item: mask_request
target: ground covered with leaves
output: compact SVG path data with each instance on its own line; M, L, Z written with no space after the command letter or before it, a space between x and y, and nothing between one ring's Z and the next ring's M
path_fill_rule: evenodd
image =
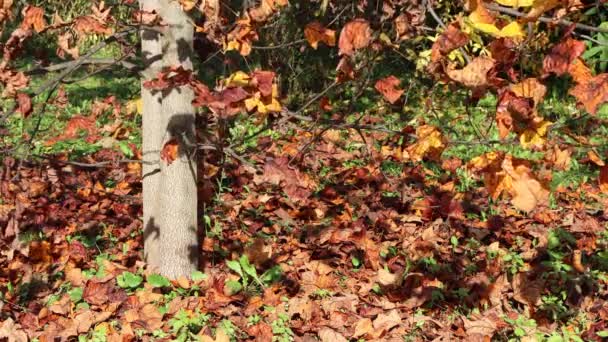
M508 200L492 200L481 179L497 175L478 172L479 158L468 162L454 156L441 162L400 162L394 151L415 154L433 145L412 141L415 133L359 132L353 129L318 129L311 132L287 126L256 136L247 165L233 158L222 163L216 152L205 156L201 171L201 198L206 206L201 222L203 267L189 279L170 281L147 270L142 260L140 163L119 163L124 152L102 149L84 161L102 165L87 168L58 159L30 164L5 157L0 175L2 194L0 209L4 245L1 260L3 322L0 331L11 339L48 341L56 337L98 341L164 339L219 341L254 339L261 341L320 340L326 341L371 340L473 340L491 336L498 340L536 336L558 341L572 339L601 340L608 330L606 301L608 261L605 199L595 179L559 184L549 205L539 207L529 214L514 209ZM371 124L379 119L372 114L364 116L360 124ZM585 155L580 162L596 165ZM459 145L445 152L459 154ZM559 160L570 165L575 159Z

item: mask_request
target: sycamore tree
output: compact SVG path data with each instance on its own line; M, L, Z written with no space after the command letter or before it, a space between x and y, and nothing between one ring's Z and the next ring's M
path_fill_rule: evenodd
M545 170L564 163L564 150L547 147L546 138L553 123L538 113L551 79L570 77L568 93L590 114L595 114L608 97L608 73L595 74L582 58L587 44L578 38L608 30L575 22L595 5L576 0L564 1L491 1L471 0L463 2L402 0L368 1L302 1L272 0L250 1L186 0L94 1L86 13L62 17L43 1L31 5L10 1L1 1L0 20L4 24L0 80L6 101L2 121L14 116L33 117L62 95L62 82L85 67L119 67L120 72L130 72L141 76L141 99L134 102L142 116L142 148L134 153L141 159L124 161L142 164L144 255L149 265L172 279L189 275L199 265L198 157L204 148L213 148L246 163L227 145L203 146L196 131L197 114L205 113L229 125L238 114L256 115L264 128L275 123L315 123L329 128L365 130L371 127L342 121L339 114L353 107L337 108L347 87L354 100L372 83L378 97L390 105L399 104L406 92L401 79L421 74L438 85L467 90L472 105L489 93L497 96L494 118L501 141L512 139L525 148L547 153ZM520 159L500 149L473 158L467 167L482 178L492 199L509 198L515 208L526 212L548 203L550 172L535 173L537 161ZM254 51L290 49L313 50L324 78L312 94L290 94L290 78L281 79L280 72L287 70L282 60L262 60L253 67L247 64ZM382 149L383 158L405 162L440 161L442 152L450 142L440 128L424 123L400 132L407 138L402 147ZM219 79L202 81L208 73L194 48L196 38L213 47L211 55L227 55L224 64L238 69ZM372 67L394 52L414 63L409 75L390 75L370 80ZM21 59L41 36L51 44L56 55L43 57L33 70L23 70ZM84 132L93 136L95 123L83 117L64 134ZM296 201L311 194L296 183L285 192ZM110 60L98 57L98 52L111 44L121 52ZM31 148L35 144L37 128L23 136ZM262 180L284 184L293 180L266 175ZM295 21L280 21L280 12L290 10ZM608 170L601 164L600 182L606 187ZM290 96L296 99L287 106L280 102ZM33 80L41 74L46 76L41 84ZM109 101L120 114L122 105ZM597 11L604 11L603 2L597 2ZM311 107L318 107L322 110L315 114ZM278 162L264 169L277 168ZM306 145L297 152L305 153Z

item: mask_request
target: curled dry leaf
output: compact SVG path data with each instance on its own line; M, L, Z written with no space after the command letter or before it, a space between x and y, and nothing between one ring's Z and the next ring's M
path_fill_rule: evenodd
M517 208L524 211L531 211L539 204L548 202L549 192L536 178L528 166L524 164L514 164L511 156L507 155L502 163L502 168L511 179L511 184L512 204Z
M401 81L397 78L392 75L385 78L378 80L375 85L375 89L382 94L385 99L392 104L398 101L401 96L404 92L404 90L399 88Z
M2 0L4 1L0 1L0 23L4 23L7 19L11 21L13 16L11 8L13 4L13 0Z
M336 42L335 31L324 27L321 23L315 21L310 23L305 27L304 32L305 37L309 44L316 50L318 47L319 42L322 42L329 46L335 46Z
M32 102L32 101L29 95L21 92L17 94L17 101L18 107L17 111L22 114L23 117L28 117L31 113L33 109Z
M74 30L82 34L96 34L109 35L113 33L112 29L103 22L92 16L89 15L76 18L73 25Z
M452 22L448 27L435 41L432 46L431 55L431 61L435 62L450 53L450 52L467 44L469 40L469 36L460 30L460 26L458 22Z
M372 31L368 22L363 19L356 19L349 22L342 28L339 39L339 54L341 55L352 56L356 50L362 49L366 47L370 44Z
M79 48L76 46L72 46L72 42L74 39L73 35L71 31L67 31L62 34L58 35L57 40L58 38L58 47L57 54L60 58L64 58L66 53L70 55L73 59L77 59L79 56Z
M44 30L46 26L46 22L44 19L44 11L42 8L29 5L27 5L22 12L24 19L21 25L21 28L27 30L32 29L38 33Z
M464 85L471 88L484 87L489 85L488 76L488 72L495 66L495 62L491 57L477 57L462 69L455 69L449 68L446 72L451 79Z
M137 24L146 25L150 26L157 25L161 22L161 19L157 12L155 11L138 10L133 12L132 16L132 20Z

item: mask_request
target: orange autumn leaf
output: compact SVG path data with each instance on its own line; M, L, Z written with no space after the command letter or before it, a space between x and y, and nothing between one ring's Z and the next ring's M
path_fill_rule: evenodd
M586 66L583 60L579 57L570 64L568 69L568 73L572 76L573 80L577 83L585 82L593 77L591 70Z
M342 55L352 56L356 50L362 49L366 47L370 44L372 31L368 22L363 19L356 19L349 22L342 28L339 39L339 54Z
M555 144L552 149L549 151L545 157L545 160L555 169L564 171L570 168L571 161L571 157L572 151L566 148L562 150Z
M173 138L165 143L160 153L161 160L165 161L169 166L171 163L177 159L179 150L179 144L177 140L178 139Z
M604 73L579 83L574 88L570 89L569 94L575 97L579 103L581 103L588 112L595 115L600 106L608 101L608 73Z
M397 78L392 75L385 78L378 80L375 85L375 89L382 94L385 99L392 104L398 101L401 96L404 92L404 90L399 88L401 81Z
M484 183L492 197L496 199L504 193L508 193L511 197L511 203L518 209L525 211L531 211L538 205L546 203L549 197L549 193L544 184L539 181L534 175L528 163L524 160L514 158L510 155L502 152L491 152L472 159L469 163L469 169L474 172L483 175Z
M29 29L33 29L38 33L44 30L46 26L46 22L44 19L44 11L42 8L29 5L24 8L22 12L24 19L20 27L27 30Z
M436 161L446 147L446 141L442 134L436 127L429 125L422 125L416 129L416 135L418 139L416 142L407 148L407 152L411 160L416 162L420 161L425 157Z
M306 26L304 30L304 34L306 39L313 49L317 50L319 42L322 42L329 46L335 46L336 42L335 31L330 29L325 28L321 23L317 22L311 22Z
M510 90L514 92L518 96L523 97L530 98L534 100L534 104L537 105L544 99L547 89L545 85L539 82L537 78L528 78L516 84L510 86Z
M531 211L539 204L548 202L549 196L549 191L536 178L532 173L531 169L527 165L522 163L514 164L512 157L508 154L503 161L502 167L506 174L512 178L510 192L512 196L511 203L517 208L524 211Z
M606 165L602 158L593 150L589 150L587 153L588 158L595 164L602 167Z

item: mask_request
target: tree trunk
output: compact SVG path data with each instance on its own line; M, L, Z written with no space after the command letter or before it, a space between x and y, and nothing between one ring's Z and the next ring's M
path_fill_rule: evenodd
M157 162L155 166L159 171L157 180L144 183L144 187L152 185L152 189L143 189L151 197L148 204L144 199L144 205L149 204L153 206L144 214L149 213L146 229L151 232L145 242L153 245L146 249L148 263L169 278L188 277L198 267L197 200L197 179L195 153L195 116L192 104L193 92L188 86L169 88L161 93L160 102L152 102L153 110L161 110L158 131L155 125L150 125L154 132L146 132L144 127L144 136L151 134L149 142L156 145L153 154ZM162 45L162 63L163 67L180 66L192 70L192 60L193 27L177 1L159 0L160 7L157 11L166 25L161 39ZM170 164L163 161L158 162L162 146L172 138L179 142L179 157ZM144 100L155 101L155 98L142 98Z
M154 93L144 87L142 82L154 78L162 69L162 50L161 35L157 31L142 29L141 34L141 42L142 54L145 67L142 80L141 93L143 105L142 121L143 139L142 146L143 164L142 168L143 204L144 250L144 257L147 263L153 268L160 268L159 246L160 238L158 223L156 219L158 207L158 195L160 172L159 158L162 140L164 134L163 123L162 103L161 94L157 92ZM160 0L140 0L140 8L145 11L160 13Z

